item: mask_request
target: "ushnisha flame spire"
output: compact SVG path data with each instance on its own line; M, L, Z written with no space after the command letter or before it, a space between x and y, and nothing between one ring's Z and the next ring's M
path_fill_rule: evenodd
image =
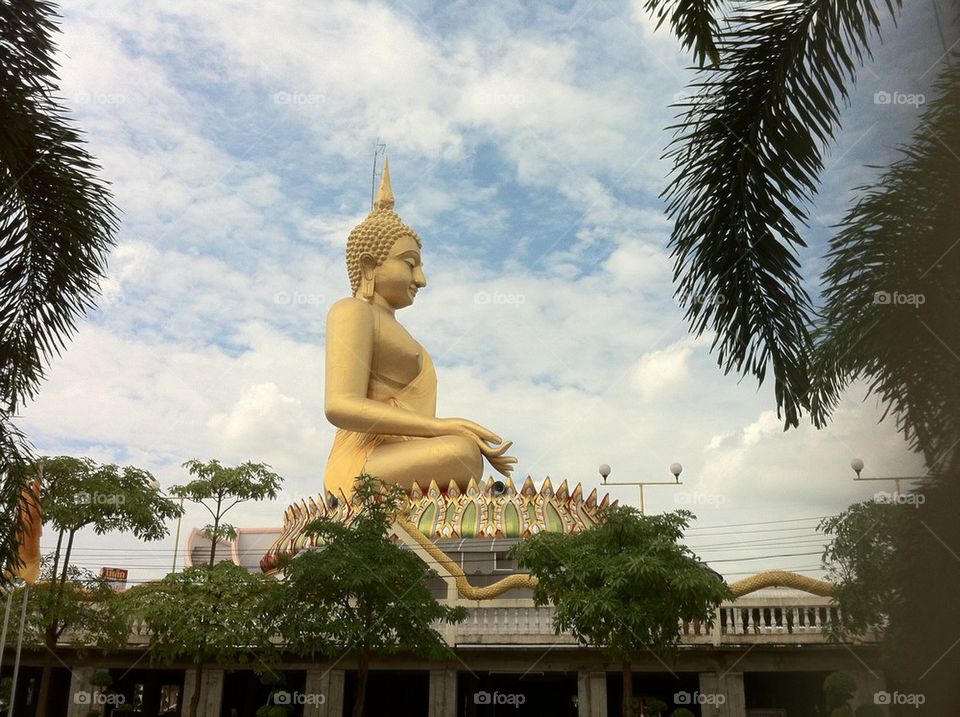
M381 182L374 204L374 211L385 210L393 210L395 203L395 199L392 187L389 170L389 160L385 159Z

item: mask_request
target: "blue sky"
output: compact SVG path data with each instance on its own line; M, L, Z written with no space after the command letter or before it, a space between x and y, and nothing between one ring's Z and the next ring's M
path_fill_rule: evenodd
M324 317L330 304L350 291L342 258L346 235L369 209L371 160L377 137L387 145L399 214L422 235L428 286L399 318L431 352L440 374L440 413L479 420L515 443L519 475L598 485L597 464L610 463L616 480L669 479L669 463L683 462L685 486L647 492L647 510L694 509L701 525L730 526L752 521L804 518L762 550L740 544L735 529L717 531L729 545L702 551L731 577L772 567L812 569L817 556L769 557L813 536L814 517L835 513L888 484L853 484L848 461L859 455L871 476L914 475L923 469L860 385L851 390L828 429L781 432L770 388L720 373L704 339L690 338L672 293L669 229L659 198L670 166L661 159L673 108L692 76L671 35L654 29L640 2L516 3L163 3L108 0L69 4L62 27L62 91L114 191L124 218L97 313L89 317L24 418L24 425L42 452L79 454L149 468L166 487L185 478L180 464L191 457L267 461L287 479L281 501L237 510L234 523L250 527L277 525L286 504L316 493L333 434L322 412ZM910 5L858 79L837 143L827 150L823 190L811 208L810 249L801 253L814 293L824 244L857 187L875 174L864 165L888 161L916 121L916 105L874 103L875 92L927 93L941 52L927 4ZM78 550L90 567L108 564L115 549L140 579L168 565L172 539L145 547L128 538L86 536ZM635 504L635 490L611 489L613 496ZM202 525L202 513L192 512L185 525Z

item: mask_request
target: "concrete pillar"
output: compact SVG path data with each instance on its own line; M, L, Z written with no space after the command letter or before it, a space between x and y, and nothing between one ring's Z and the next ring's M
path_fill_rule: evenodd
M343 713L345 672L341 670L336 670L324 668L307 669L305 686L304 717L340 717Z
M93 706L90 702L93 694L93 688L90 683L96 669L92 667L73 667L71 673L67 713L66 717L86 717Z
M885 691L885 680L882 673L878 670L871 671L865 670L860 670L852 673L855 679L856 685L856 690L851 701L854 706L871 705L875 704L875 695L879 692ZM887 707L880 705L886 714Z
M578 675L578 717L607 717L607 677L605 672L586 672L580 671Z
M737 672L725 672L717 673L699 673L699 691L697 697L703 717L746 717L745 694L744 688L743 673Z
M205 666L203 672L200 696L198 707L198 717L220 717L224 682L224 670ZM186 715L186 710L189 705L196 687L196 670L185 670L183 695L181 702L182 711Z
M438 669L429 671L429 706L428 717L457 717L457 672L453 669Z

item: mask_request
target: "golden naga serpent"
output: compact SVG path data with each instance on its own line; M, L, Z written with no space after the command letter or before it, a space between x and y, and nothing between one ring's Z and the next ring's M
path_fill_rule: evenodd
M401 512L397 517L396 523L454 578L459 596L469 600L486 600L493 599L512 589L532 589L536 587L538 580L529 574L512 574L486 587L478 587L471 584L462 568L417 528L411 520ZM833 584L787 571L774 570L763 572L735 582L729 585L734 597L738 598L765 587L785 587L801 590L816 596L827 597L832 596Z

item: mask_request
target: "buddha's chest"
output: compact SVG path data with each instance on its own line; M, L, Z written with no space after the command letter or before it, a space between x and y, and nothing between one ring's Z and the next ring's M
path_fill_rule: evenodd
M379 331L375 334L372 371L376 377L402 386L410 382L420 373L422 365L421 347L399 323L391 319L380 321Z

